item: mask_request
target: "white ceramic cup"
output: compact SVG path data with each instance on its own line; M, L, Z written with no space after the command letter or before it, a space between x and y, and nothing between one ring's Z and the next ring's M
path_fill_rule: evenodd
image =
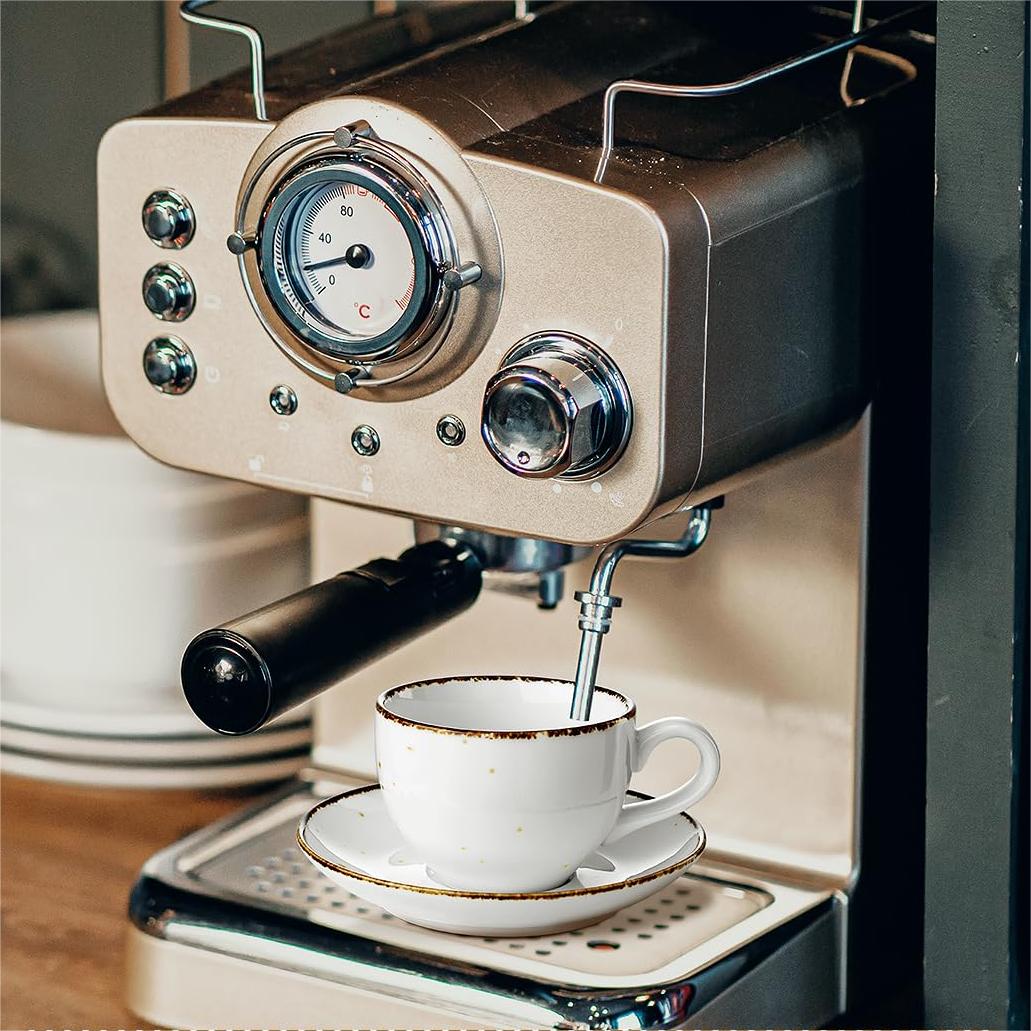
M573 686L570 682L518 677L479 677L432 680L390 689L377 699L375 731L378 773L388 812L415 860L426 864L432 876L447 887L478 891L523 892L548 890L565 883L597 846L690 807L706 795L718 777L720 762L717 744L702 726L682 716L667 717L637 728L635 703L612 690L596 688L589 722L573 722L568 716ZM684 785L656 799L624 802L632 774L642 769L657 744L677 737L692 741L701 756L698 770Z

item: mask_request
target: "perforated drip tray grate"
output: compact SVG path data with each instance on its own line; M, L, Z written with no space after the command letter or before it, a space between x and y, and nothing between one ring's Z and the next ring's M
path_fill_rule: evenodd
M436 956L547 980L610 985L616 980L643 981L693 950L769 906L774 897L765 890L694 873L685 874L662 891L586 929L532 938L496 938L453 935L413 926L335 885L305 858L294 842L297 821L312 799L293 799L282 802L277 822L241 839L244 827L237 828L227 849L211 857L211 850L189 870L189 877L210 892L249 900L261 908L300 913L310 921L379 942L406 947Z
M277 993L298 991L301 975L312 1014L346 1012L348 1007L401 1006L424 1022L404 1026L602 1028L680 1026L692 1019L717 1019L713 1013L757 1013L755 1026L768 1026L782 985L804 1003L795 1026L818 1026L840 1009L840 954L845 910L832 888L801 886L710 858L656 894L584 930L526 938L472 937L414 927L334 884L304 858L294 840L298 819L316 802L356 784L309 769L274 796L250 810L202 830L149 859L130 900L137 985L142 1012L176 1006L166 991L190 971L206 971L214 956L225 979L211 984L216 1001L236 1013L251 983ZM328 1026L321 1014L309 1026Z

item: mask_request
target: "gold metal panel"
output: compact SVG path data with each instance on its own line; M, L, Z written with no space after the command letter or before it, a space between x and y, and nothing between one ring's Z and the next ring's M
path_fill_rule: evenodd
M505 263L500 308L491 336L466 370L429 395L384 403L339 394L303 374L267 337L246 298L235 258L226 251L240 181L269 128L257 123L195 119L136 119L117 124L104 138L99 155L101 325L105 384L115 413L129 434L149 453L170 464L423 518L558 540L590 543L621 536L645 519L653 509L663 479L665 426L666 236L651 208L633 198L583 182L478 155L465 155L493 211ZM478 435L483 386L513 343L536 330L569 330L596 342L616 360L628 380L636 411L628 452L610 472L592 482L533 481L514 476L492 460ZM175 256L197 284L198 303L193 315L173 327L154 318L141 302L140 285L147 268L169 254L150 243L140 225L140 207L151 190L169 186L186 195L198 213L196 238ZM197 382L189 392L175 397L156 392L141 374L142 351L148 340L170 329L192 349L198 365ZM447 448L436 438L435 424L445 413L460 416L469 434L461 448ZM351 430L364 422L376 427L383 445L378 455L362 459L350 447ZM269 391L282 382L294 388L300 401L296 415L279 418L268 405ZM332 127L341 121L340 100L313 105L304 116ZM633 275L613 255L633 254ZM362 109L358 99L350 98L348 112ZM497 284L500 269L492 269L486 279Z

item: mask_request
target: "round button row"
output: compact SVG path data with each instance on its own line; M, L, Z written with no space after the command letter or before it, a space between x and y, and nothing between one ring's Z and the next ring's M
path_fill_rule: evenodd
M190 241L195 233L196 221L192 207L186 197L172 189L160 189L151 193L144 203L141 216L144 230L151 241L165 249L183 249ZM194 308L196 295L194 285L187 271L175 263L165 262L152 266L143 278L142 294L145 305L159 320L179 323L190 315Z
M370 457L379 452L381 445L380 437L375 428L367 424L362 424L355 428L351 437L352 448L359 456ZM458 417L450 414L441 417L436 426L436 434L441 443L449 447L457 447L464 442L466 434L464 423Z
M185 394L195 383L197 367L193 354L185 342L176 337L165 336L153 339L146 346L143 356L143 367L146 378L157 391L170 395ZM371 457L379 452L381 444L379 435L375 428L366 423L355 428L351 436L352 449L360 456ZM269 396L270 407L279 416L290 416L296 412L299 404L296 393L289 385L281 384L273 388ZM437 422L436 432L439 440L449 447L456 447L465 440L465 426L457 416L446 415Z

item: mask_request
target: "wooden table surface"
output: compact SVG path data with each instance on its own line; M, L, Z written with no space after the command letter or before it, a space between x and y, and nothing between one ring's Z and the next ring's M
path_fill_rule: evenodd
M208 793L122 790L64 787L6 775L0 778L0 863L2 867L2 937L0 941L0 1029L128 1029L142 1026L122 1002L123 955L128 893L144 860L163 846L251 801L247 793Z

